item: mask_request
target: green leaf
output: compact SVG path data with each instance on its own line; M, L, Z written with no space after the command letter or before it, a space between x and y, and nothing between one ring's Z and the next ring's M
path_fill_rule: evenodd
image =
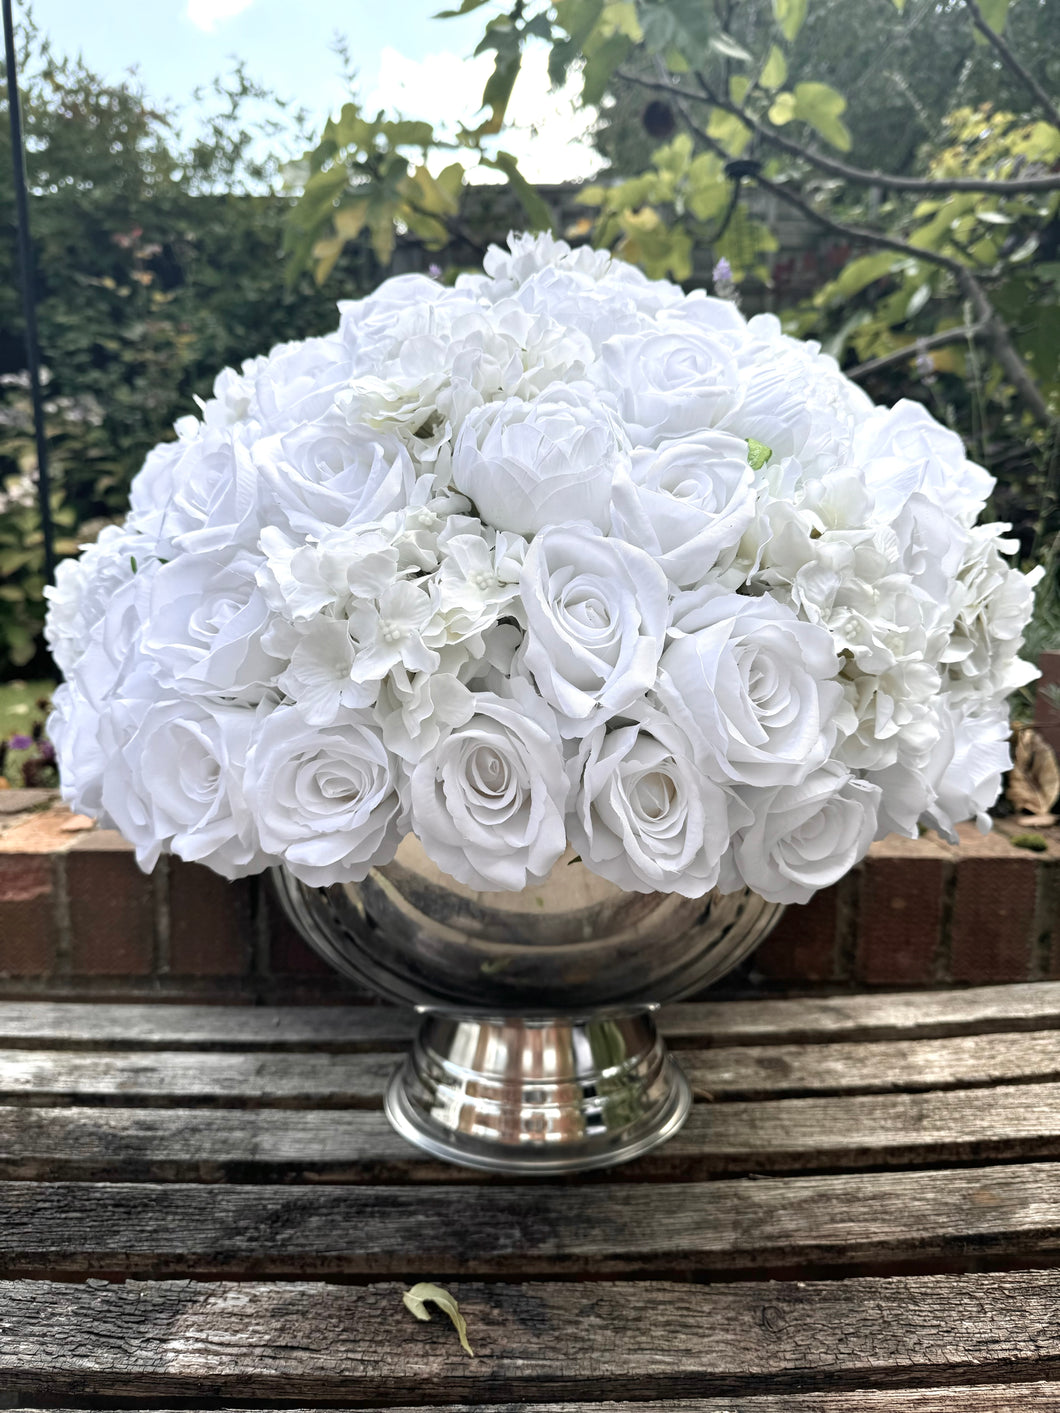
M846 99L829 85L817 82L804 82L796 85L794 92L795 104L795 116L813 127L827 141L842 151L849 151L851 144L851 136L840 116L847 106Z
M900 14L904 11L906 0L893 0L896 9Z
M783 52L777 44L771 46L768 58L758 81L762 87L771 91L779 89L785 81L787 76L787 63Z
M1004 30L1010 0L980 0L980 7L984 20L990 29L999 34Z
M632 43L626 35L615 33L605 40L587 57L583 71L582 92L582 102L594 107L600 103L616 70L632 48Z
M846 298L850 298L875 281L890 272L896 264L898 257L892 252L884 251L854 259L846 265L831 287L834 292Z
M808 0L773 0L773 10L776 21L786 39L793 41L801 28L806 16Z
M440 1286L427 1282L420 1282L402 1294L403 1305L420 1321L429 1321L431 1317L426 1307L427 1300L433 1303L447 1315L456 1329L461 1346L470 1357L475 1357L467 1337L466 1322L460 1312L458 1303L450 1293Z
M771 448L750 437L747 441L748 447L748 462L753 470L758 471L768 463L773 453Z
M553 218L549 207L540 195L518 170L517 159L508 152L499 151L494 159L483 158L484 164L501 171L505 175L520 201L533 228L537 230L553 231Z
M924 306L928 301L932 293L930 284L925 282L918 286L911 295L906 306L905 314L907 319L913 318Z
M707 128L708 135L720 144L730 157L739 157L747 146L751 135L748 129L737 116L715 107L711 113Z
M742 105L751 84L750 78L746 75L733 75L728 83L731 101L738 106Z

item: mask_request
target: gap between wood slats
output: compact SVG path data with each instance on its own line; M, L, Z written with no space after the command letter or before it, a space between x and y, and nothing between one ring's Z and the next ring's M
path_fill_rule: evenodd
M629 1400L792 1395L811 1386L822 1392L1056 1380L1060 1372L1060 1274L1033 1271L993 1275L696 1285L665 1283L521 1284L457 1283L454 1287L477 1358L463 1355L447 1320L418 1324L401 1305L402 1286L167 1282L77 1285L28 1282L0 1282L0 1383L10 1401L117 1398L148 1400L331 1401L383 1406L430 1402Z
M190 1053L180 1051L84 1053L0 1049L0 1103L62 1106L68 1104L179 1106L377 1108L381 1103L386 1084L400 1058L391 1053L360 1054ZM1060 1032L1020 1032L912 1041L682 1050L679 1060L698 1098L713 1100L926 1091L1060 1080Z
M343 1007L270 1007L27 1001L0 1003L0 1046L88 1049L115 1046L126 1048L372 1050L403 1046L415 1031L415 1019L410 1013L383 1006ZM727 1045L812 1043L821 1040L883 1040L1007 1031L1060 1029L1060 982L1041 982L934 992L850 995L820 998L686 1003L665 1008L659 1017L671 1044L700 1046L719 1041Z
M1060 1164L658 1185L554 1185L482 1188L471 1197L462 1187L311 1187L32 1183L0 1183L0 1273L6 1276L45 1273L56 1279L195 1276L201 1279L368 1277L520 1277L695 1273L857 1266L1030 1259L1040 1267L1060 1257Z
M0 1109L0 1179L34 1179L292 1182L483 1181L480 1174L429 1159L398 1136L378 1110L314 1110L7 1106ZM613 1171L624 1180L692 1180L716 1173L744 1173L1051 1159L1060 1154L1060 1084L1030 1084L918 1094L860 1095L696 1105L685 1127L659 1150Z
M650 1400L650 1413L1019 1413L1023 1410L1060 1409L1060 1383L1032 1382L1028 1383L942 1389L858 1389L840 1394L800 1393L770 1396ZM645 1402L561 1402L535 1403L530 1410L526 1404L453 1404L392 1408L389 1413L645 1413ZM262 1405L256 1410L244 1406L238 1413L268 1413ZM325 1413L322 1408L292 1410L288 1413ZM215 1408L214 1413L235 1413L234 1404L223 1409ZM21 1408L12 1413L45 1413L41 1410ZM357 1409L347 1407L347 1413L358 1413ZM82 1408L69 1413L89 1413ZM362 1407L359 1413L371 1413Z

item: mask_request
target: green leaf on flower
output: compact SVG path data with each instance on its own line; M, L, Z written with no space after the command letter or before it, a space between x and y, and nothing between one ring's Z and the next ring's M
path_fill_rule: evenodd
M767 464L772 455L772 449L753 438L748 438L748 462L753 470L758 471Z
M427 1300L433 1303L447 1315L456 1329L462 1347L470 1357L474 1357L474 1353L468 1341L465 1318L461 1315L457 1301L443 1288L430 1282L420 1282L404 1293L402 1297L404 1305L418 1320L428 1321L432 1318L426 1307Z

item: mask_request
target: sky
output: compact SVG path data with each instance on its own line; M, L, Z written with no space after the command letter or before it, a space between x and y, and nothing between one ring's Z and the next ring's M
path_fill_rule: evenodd
M447 21L431 17L447 0L147 0L32 0L32 15L59 53L81 54L90 68L111 82L134 70L152 101L192 110L194 88L231 69L233 58L244 60L250 76L309 112L310 131L318 133L329 115L336 114L350 95L332 46L337 35L346 41L358 78L362 105L372 114L379 108L444 125L472 119L491 66L490 56L470 57L493 6ZM509 110L520 131L505 135L504 147L515 153L530 180L563 181L588 175L596 163L584 137L589 120L574 113L568 96L548 93L545 49L528 54Z

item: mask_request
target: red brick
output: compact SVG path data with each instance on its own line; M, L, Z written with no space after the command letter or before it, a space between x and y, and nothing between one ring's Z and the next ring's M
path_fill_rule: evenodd
M249 884L247 880L230 882L204 866L172 858L169 864L170 974L189 976L240 976L249 972L252 953L252 921Z
M35 854L0 855L0 975L15 977L46 976L53 970L56 950L56 925L54 907L54 862L49 856Z
M837 934L840 885L819 891L808 903L789 905L775 928L755 954L754 969L772 980L804 982L831 981L837 977Z
M72 970L77 975L148 976L154 969L154 905L151 880L139 870L131 850L115 845L111 847L74 847L66 858L72 941ZM80 844L90 845L98 836L87 836Z
M270 970L272 974L314 977L330 976L338 980L338 972L315 951L309 946L289 921L270 885L267 889L267 901L269 924L269 948Z
M924 984L934 980L934 962L941 932L943 895L949 867L943 858L876 858L862 872L860 883L859 931L856 970L856 980L869 984Z
M957 882L952 924L951 974L954 981L982 983L1027 980L1030 974L1035 917L1037 863L1033 857L981 856L959 858L956 865Z

